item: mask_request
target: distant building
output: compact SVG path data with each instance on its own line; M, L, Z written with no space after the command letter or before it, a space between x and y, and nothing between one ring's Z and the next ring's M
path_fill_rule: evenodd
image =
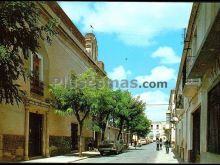
M166 121L162 121L160 122L152 122L151 127L150 125L150 130L151 130L149 134L148 133L148 138L155 140L157 139L155 138L162 138L163 142L164 141L167 139L165 133L165 131Z

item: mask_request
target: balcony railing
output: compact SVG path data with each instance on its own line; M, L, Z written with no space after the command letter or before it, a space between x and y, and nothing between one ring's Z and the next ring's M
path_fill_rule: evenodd
M31 92L39 95L42 96L44 95L44 86L43 82L38 79L37 79L33 77L30 79L30 90Z
M178 116L181 116L183 114L184 110L184 104L183 95L181 94L179 95L178 96L176 102L175 114Z
M178 95L176 103L176 108L179 109L183 109L183 104L184 104L183 100L183 96L182 95Z
M186 77L188 77L191 70L194 64L195 59L196 61L196 56L192 56L190 52L190 55L187 56L186 67Z
M197 79L187 79L185 84L184 87L183 92L184 96L189 97L190 97L194 96L201 84L201 79L199 78L195 78Z

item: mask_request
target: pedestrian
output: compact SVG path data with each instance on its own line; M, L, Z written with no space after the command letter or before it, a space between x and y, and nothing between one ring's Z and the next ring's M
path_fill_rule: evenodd
M137 140L134 140L134 145L136 150L137 143Z
M162 150L162 139L160 137L160 150Z
M88 145L89 149L89 151L92 151L92 142L90 138Z
M159 141L160 143L159 139L160 138L156 138L156 150L159 151Z
M165 142L166 152L168 155L169 151L170 143L167 139Z

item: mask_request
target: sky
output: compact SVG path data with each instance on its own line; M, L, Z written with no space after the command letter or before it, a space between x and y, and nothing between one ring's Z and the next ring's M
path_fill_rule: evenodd
M183 29L187 28L192 6L192 3L174 2L70 2L59 1L57 2L83 35L87 33L93 32L96 37L98 45L98 60L103 61L105 66L105 70L109 78L113 80L120 80L124 79L129 80L137 80L140 84L145 81L151 81L156 82L163 81L167 81L167 88L157 87L159 88L127 88L133 95L135 97L139 96L146 104L146 108L145 112L148 118L153 121L165 121L169 102L170 90L175 88L176 81L183 48ZM89 26L92 25L93 29Z

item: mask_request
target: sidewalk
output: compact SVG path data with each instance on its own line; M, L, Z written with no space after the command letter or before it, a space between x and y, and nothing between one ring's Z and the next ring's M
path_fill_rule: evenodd
M155 151L159 153L156 155L155 162L153 163L170 163L168 164L177 163L182 163L180 162L179 162L175 155L172 151L172 148L169 148L169 152L167 155L165 147L163 147L162 150L157 151Z
M84 151L86 152L82 152L83 157L82 155L82 157L77 156L80 154L78 153L69 154L67 155L57 156L46 158L41 158L33 160L26 161L22 161L18 163L69 163L74 162L85 159L89 157L91 157L96 156L100 154L99 152L91 151Z

